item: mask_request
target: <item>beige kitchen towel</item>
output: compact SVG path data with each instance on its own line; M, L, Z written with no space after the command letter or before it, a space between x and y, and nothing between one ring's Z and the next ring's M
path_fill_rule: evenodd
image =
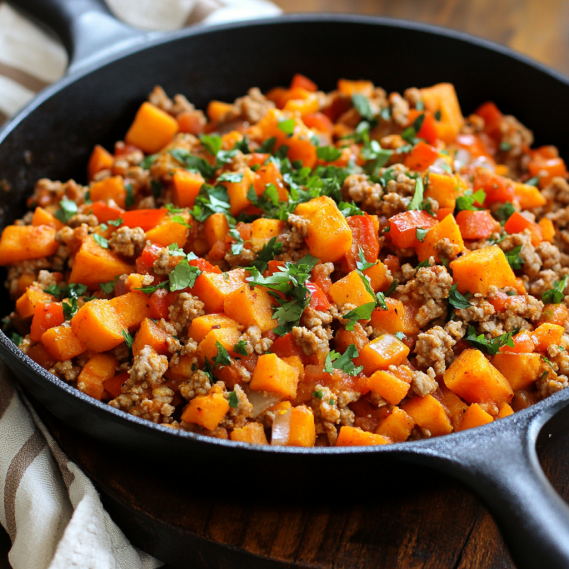
M0 522L8 532L12 542L9 559L13 569L152 569L163 564L132 546L103 508L94 486L75 464L69 460L55 442L28 403L16 392L12 376L0 361ZM0 6L0 122L18 111L42 88L63 76L68 60L60 43L23 17L3 2ZM111 10L129 24L144 29L168 30L199 23L208 24L234 20L277 15L281 11L272 4L261 0L108 0Z

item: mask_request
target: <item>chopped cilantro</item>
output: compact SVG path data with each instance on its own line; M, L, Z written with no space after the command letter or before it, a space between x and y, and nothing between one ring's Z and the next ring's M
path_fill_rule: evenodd
M408 337L402 332L396 332L395 336L400 340L402 341L404 339Z
M323 397L323 392L324 391L318 390L314 392L313 391L312 395L320 399L324 398Z
M553 368L553 364L552 363L547 357L543 356L542 355L542 360L546 363L552 368Z
M119 217L118 219L108 221L109 224L115 227L118 227L123 224L123 219Z
M393 280L388 290L386 291L385 296L390 296L396 289L398 285L398 281L394 280Z
M539 180L539 176L535 176L523 183L527 184L525 185L538 186Z
M407 128L402 132L401 137L408 143L413 145L417 143L417 136L423 124L425 118L425 114L423 113L416 118L411 126Z
M520 253L522 245L520 245L507 252L505 252L506 258L512 269L520 269L522 265L525 261L521 258Z
M363 370L363 366L356 367L352 360L358 357L359 353L355 345L354 344L350 344L342 356L338 352L331 350L328 354L325 361L324 372L331 374L333 374L335 369L340 370L351 376L356 376Z
M23 337L22 336L15 332L14 332L11 334L11 338L12 342L18 346L20 345L23 339Z
M70 219L78 213L78 207L76 203L66 198L65 198L59 202L61 208L57 210L54 215L61 223L67 224Z
M279 129L280 130L289 137L291 137L294 133L296 122L294 118L289 119L281 120L277 125Z
M331 398L329 401L330 406L331 405L335 405L335 400ZM363 365L362 368L363 370Z
M125 342L129 350L132 350L132 348L134 340L128 330L123 329L121 332L125 340Z
M361 94L354 93L351 98L353 106L357 110L360 115L362 119L369 121L373 120L374 116L369 100L366 96Z
M103 292L107 294L111 294L114 290L115 285L118 279L118 277L114 277L116 278L112 281L109 281L104 283L100 283L99 285Z
M332 162L337 160L342 156L342 151L332 146L317 147L317 155L319 159L328 162Z
M462 196L457 197L456 202L456 212L467 210L475 211L482 208L475 207L475 203L483 204L486 198L486 194L483 190L479 190L474 193L471 189L467 189Z
M235 241L231 246L231 255L238 255L242 252L244 245L244 241L241 236L237 229L230 229L229 234Z
M512 146L512 144L506 141L502 141L499 145L500 150L504 151L508 151L511 150Z
M204 183L196 199L192 215L198 222L203 222L214 213L223 213L228 217L230 214L230 206L228 194L226 188L220 185L215 187L205 184Z
M182 163L187 170L198 172L202 175L204 179L210 179L215 176L216 166L211 166L205 159L192 155L187 149L176 148L168 152L177 160Z
M155 199L159 198L162 192L163 187L161 183L155 180L151 180L150 184L153 195Z
M239 401L237 395L234 390L228 394L228 403L231 408L237 408L239 404Z
M567 274L559 281L554 281L552 290L550 289L543 293L542 297L542 301L546 304L558 304L563 302L564 296L564 292L567 285L568 276Z
M44 293L45 292L54 296L54 297L58 297L60 296L62 291L61 291L60 287L56 284L52 284L48 286L48 287L44 289Z
M441 121L441 111L439 108L434 114L434 118L438 121Z
M179 208L170 203L169 203L165 205L165 207L169 214L176 214L181 213L184 211L183 208Z
M424 242L425 237L427 234L429 230L430 229L426 229L418 227L416 230L416 236L419 242Z
M377 264L377 261L373 262L368 262L366 261L364 252L361 246L359 244L358 247L358 252L359 260L356 261L356 266L359 271L363 271Z
M243 356L248 356L248 353L246 347L247 343L243 340L240 340L239 342L234 345L233 350L234 352Z
M421 111L425 110L424 104L423 101L420 100L416 102L415 107L416 110Z
M266 139L258 149L259 154L260 153L264 153L273 154L275 145L276 143L276 137L271 137L267 139Z
M222 367L231 365L231 359L228 352L222 344L218 341L216 341L217 354L213 362L214 368L218 366Z
M424 196L424 188L423 181L420 175L416 180L415 184L415 188L414 195L411 201L407 206L407 210L421 210L423 202Z
M362 210L352 202L341 202L338 204L338 208L344 217L348 217L356 215L363 215Z
M214 156L216 156L221 149L222 145L222 138L217 135L211 135L203 134L199 136L202 144L208 152Z
M125 186L126 192L126 196L125 203L126 207L133 207L135 202L134 197L132 184L128 183Z
M75 297L70 297L67 302L65 299L62 303L63 312L65 320L69 320L77 313L78 309L77 298Z
M180 215L175 215L170 218L171 221L182 225L189 228L190 227L191 227L184 218Z
M371 140L365 142L364 146L361 152L361 155L366 161L365 171L371 176L378 175L380 169L384 167L393 154L393 150L383 149L377 140Z
M476 331L473 326L469 326L465 340L470 343L473 347L492 355L496 355L503 346L514 347L514 343L512 339L513 331L501 335L491 340L487 340L484 336L484 334L476 335Z
M180 256L185 257L186 253L179 247L177 243L173 243L168 246L168 252L170 256Z
M509 296L515 296L516 294L516 292L511 290L507 291L506 290L506 294Z
M503 225L516 210L514 206L508 202L503 205L496 211L496 215L502 222Z
M144 169L149 169L151 165L155 162L158 157L158 154L155 154L147 156L141 161L140 166Z
M93 234L93 238L102 248L107 249L109 247L107 239L98 234Z
M450 290L449 295L449 302L454 308L459 309L465 309L470 308L470 304L466 296L462 295L457 289L457 284L453 284Z
M242 181L244 175L242 173L230 172L225 172L220 176L219 176L217 180L218 182L222 182L237 183Z
M345 314L342 318L348 321L345 326L347 331L352 331L356 323L360 320L369 320L376 307L376 302L371 302L359 306Z
M189 265L187 258L179 262L169 276L170 291L174 292L175 291L193 287L197 278L201 275L201 270L197 267Z
M259 273L263 273L266 269L270 260L274 259L274 256L281 253L283 246L282 242L277 242L276 237L272 237L267 244L266 243L258 254L256 259L250 264L257 269Z
M169 284L169 281L164 281L156 285L153 285L136 289L141 291L146 294L151 294L155 292L157 290L161 288L168 288Z

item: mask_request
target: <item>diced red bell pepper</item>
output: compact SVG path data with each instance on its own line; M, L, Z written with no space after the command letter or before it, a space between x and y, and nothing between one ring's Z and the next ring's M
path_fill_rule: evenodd
M508 346L507 345L500 348L500 352L523 353L532 353L535 349L535 344L532 339L530 333L526 331L522 331L512 337L514 347Z
M425 140L430 144L435 145L438 139L436 121L433 115L428 111L419 111L415 109L411 109L408 116L409 120L408 126L411 126L416 119L423 113L424 117L421 127L416 136Z
M404 162L405 166L412 170L422 172L431 166L439 157L437 150L428 144L422 141L420 141L411 151L406 157Z
M145 232L157 226L167 214L167 209L139 209L125 212L120 215L123 221L123 225L131 228L138 227L142 228Z
M483 190L486 194L486 198L484 202L485 207L497 202L504 203L513 201L515 196L515 191L513 183L508 179L497 175L484 168L477 168L474 175L473 187L473 191Z
M494 139L500 139L501 134L500 126L504 117L497 107L493 102L487 102L482 105L473 113L483 118L485 122L484 131Z
M399 272L400 268L400 262L398 257L394 255L388 254L390 255L387 255L384 261L383 261L392 274Z
M247 164L251 167L258 165L260 166L264 164L266 160L270 157L270 154L264 153L252 153L245 156Z
M161 248L156 244L146 245L143 250L141 256L137 258L136 263L136 269L139 274L149 274L155 261L158 259L160 252Z
M318 364L318 357L316 354L309 356L306 355L302 349L298 346L292 333L288 333L274 341L269 351L275 354L280 358L283 358L293 356L298 356L304 365Z
M319 311L328 311L330 308L330 304L325 294L320 287L311 281L307 281L306 284L307 289L310 291L310 301L309 306L313 309Z
M277 272L278 272L279 268L285 265L286 264L282 261L269 260L268 266L264 274L264 276L271 276Z
M533 246L537 246L543 239L541 226L531 221L518 212L514 212L505 223L504 229L508 234L521 233L527 229L529 229L531 233L531 238Z
M356 269L356 262L359 261L359 247L363 250L364 256L367 262L373 263L377 260L379 252L379 244L374 225L369 215L366 214L347 217L347 221L352 231L352 245L350 251L345 255L346 273Z
M150 317L156 320L159 320L163 318L168 318L169 314L168 308L169 306L167 295L168 297L168 292L165 288L161 288L152 293L149 299L149 303Z
M119 207L113 207L108 205L101 201L97 201L92 203L87 211L87 212L91 211L93 215L95 215L100 223L106 223L109 221L117 219L125 213L124 210Z
M36 306L31 326L30 335L31 339L37 342L41 341L41 336L49 329L61 325L65 320L63 313L63 308L61 303L57 302L45 303L47 302L39 302Z
M418 242L416 235L417 228L429 229L438 223L437 218L422 210L413 210L400 213L394 216L389 219L390 226L390 230L387 234L393 243L400 248L407 248L414 247Z
M440 223L444 218L453 213L453 208L445 207L443 208L439 208L437 211L436 215L437 219Z
M467 239L471 240L478 239L486 239L494 232L500 230L500 224L492 216L488 210L477 211L463 210L456 215L456 221L459 226L463 239Z
M304 89L308 91L314 92L318 90L318 88L316 84L305 76L298 73L294 75L290 85L290 89L300 88Z
M320 112L316 112L305 116L302 119L304 123L308 128L315 129L321 132L328 133L332 132L334 126L331 120L324 114Z
M189 265L197 267L203 272L210 273L214 273L221 274L221 269L217 266L210 263L206 260L202 258L192 259L194 260L189 261Z
M131 144L128 144L118 140L115 144L114 154L115 158L128 155L139 150L139 148Z
M456 145L466 150L470 153L472 157L478 157L483 156L488 158L492 158L496 152L497 148L497 143L485 133L480 134L459 133L456 138Z

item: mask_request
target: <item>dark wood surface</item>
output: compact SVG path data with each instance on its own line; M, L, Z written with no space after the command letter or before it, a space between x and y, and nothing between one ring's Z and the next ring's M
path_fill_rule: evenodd
M314 488L315 500L279 503L277 492L273 500L254 501L254 489L232 488L230 477L220 497L208 499L207 494L182 482L172 483L164 471L126 464L118 457L86 441L46 416L46 421L73 459L108 492L103 498L112 515L125 526L137 520L136 528L156 526L156 542L166 533L182 532L188 539L187 566L228 569L240 567L254 568L298 566L325 568L441 568L464 569L509 568L513 566L496 526L488 513L475 497L454 481L431 471L395 465L378 474L376 483L364 488L358 485L358 472L354 473L354 480L339 484L337 492L318 497L319 488ZM275 0L286 12L325 11L360 13L415 20L453 28L507 45L569 75L569 2L559 0ZM541 454L542 465L553 485L565 498L569 499L569 439L568 435L547 445ZM0 569L7 568L8 537L0 527ZM158 543L138 543L141 548L156 547ZM348 496L343 499L340 494L347 488Z

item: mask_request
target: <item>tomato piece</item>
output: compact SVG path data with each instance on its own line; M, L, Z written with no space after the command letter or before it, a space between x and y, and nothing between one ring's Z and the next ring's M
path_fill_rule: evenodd
M169 306L167 298L168 292L166 289L161 288L152 293L149 300L150 317L156 320L159 320L163 318L168 318L169 314L168 307Z
M542 241L542 231L540 226L534 222L530 221L519 212L514 212L505 223L504 229L508 234L521 233L527 229L529 229L531 233L531 240L533 245L536 246Z
M39 342L43 333L49 329L63 324L65 320L63 313L63 308L61 303L57 302L39 302L36 306L31 326L30 335L31 339L37 342Z
M422 210L413 210L400 213L394 216L389 219L390 230L387 234L394 244L400 248L408 248L413 247L419 242L416 237L416 232L417 228L429 229L438 223L437 218Z
M122 213L120 217L123 219L123 226L132 228L139 227L143 229L146 232L158 225L167 214L167 209L140 209L138 210L134 210Z
M492 216L488 210L479 211L461 210L456 217L456 221L459 226L463 239L486 239L494 232L500 230L500 224Z
M197 258L199 259L194 259L189 261L189 265L192 266L198 267L202 272L213 273L221 274L221 269L217 266L210 263L206 260L202 258Z
M497 202L504 203L513 201L515 196L515 189L513 183L508 179L498 175L483 168L476 169L473 184L473 192L480 190L484 191L486 195L484 203L485 207Z
M108 205L101 201L97 201L92 203L90 207L87 211L91 211L93 215L95 215L100 223L106 223L109 221L117 219L125 213L123 209L119 207L113 207Z
M356 270L356 262L359 261L359 247L363 250L364 256L367 262L376 262L379 252L379 243L373 222L368 214L347 217L347 221L352 231L352 245L350 250L345 256L345 272Z
M149 274L155 261L158 259L161 248L155 244L146 245L140 257L136 261L136 266L138 274Z
M500 127L504 117L497 107L493 102L486 102L477 109L474 114L483 118L485 122L484 131L493 138L499 139L501 135Z
M298 73L294 75L290 85L290 89L301 88L310 91L314 92L318 90L318 88L316 84L305 76Z
M280 358L283 358L293 356L298 356L304 365L318 363L318 356L316 355L307 356L302 349L298 346L292 333L288 333L276 339L269 350Z
M434 163L439 157L437 150L428 144L420 140L406 157L404 163L406 167L413 170L422 172Z
M305 115L302 119L304 123L308 128L315 129L319 131L327 133L331 133L334 127L332 121L324 114L320 112Z
M326 311L330 309L330 304L326 296L326 295L320 287L311 281L307 281L306 284L307 289L310 291L310 301L309 306L313 309L319 311Z

